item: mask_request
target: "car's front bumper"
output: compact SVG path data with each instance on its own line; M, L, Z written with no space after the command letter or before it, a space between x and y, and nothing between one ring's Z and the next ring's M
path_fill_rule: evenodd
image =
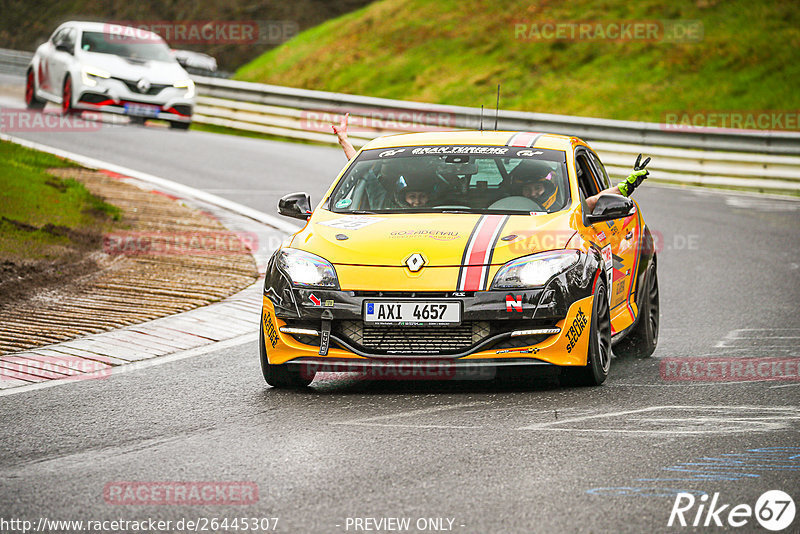
M500 362L578 366L586 365L594 288L601 271L599 254L587 254L574 266L554 277L543 287L520 290L392 292L296 288L275 265L274 256L268 267L264 288L262 323L267 358L270 364L330 362L344 360L377 367L393 360L436 363L496 365ZM375 325L364 321L366 304L383 300L422 302L441 300L460 303L461 323L453 325Z
M193 98L186 98L187 88L177 88L164 84L154 86L147 92L131 89L129 86L132 82L114 78L96 80L96 85L88 85L81 83L75 82L73 109L135 116L180 122L191 122L195 103Z
M264 296L262 318L266 354L270 364L347 364L349 369L410 364L439 368L443 365L485 366L551 364L563 366L586 366L593 296L589 295L572 303L561 319L529 321L499 317L483 320L470 319L470 306L464 305L464 323L488 323L489 329L467 346L461 346L448 350L414 350L413 346L391 345L398 342L394 337L387 347L381 348L380 341L367 347L354 341L355 336L347 334L342 327L343 323L350 325L361 323L361 319L345 309L337 310L336 304L329 308L332 314L329 349L321 352L320 341L323 330L321 318L317 327L308 319L300 321L278 317L270 297ZM496 298L496 309L472 310L474 314L486 314L511 315L506 310L505 294L486 295L483 291L482 299ZM534 335L512 335L529 329L547 332ZM409 327L405 332L410 338L414 336L412 329L417 327ZM442 338L447 338L447 327L442 327ZM297 334L297 329L302 329L303 334ZM327 309L322 305L320 311Z

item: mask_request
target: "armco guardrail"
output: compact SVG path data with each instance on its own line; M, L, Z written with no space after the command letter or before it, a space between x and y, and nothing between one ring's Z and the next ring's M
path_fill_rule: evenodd
M658 124L500 110L498 114L498 129L507 130L540 131L577 135L592 143L612 174L628 173L636 154L646 152L654 157L652 178L692 184L738 186L782 190L800 190L800 133L769 131L737 131L701 132L669 130ZM194 118L197 122L286 137L336 144L329 125L342 113L351 112L351 138L357 147L377 136L408 131L474 129L480 127L480 109L375 98L195 76L199 94ZM0 48L0 72L22 75L33 54ZM483 127L494 128L494 110L485 110Z
M668 131L653 123L608 120L501 110L498 114L498 128L504 130L543 131L579 136L592 143L612 174L628 173L636 155L642 151L654 156L652 178L692 184L734 186L782 190L800 190L800 134L791 132L733 132L705 133ZM400 132L468 128L477 129L481 123L480 109L383 99L243 82L195 77L199 93L194 119L198 122L268 134L335 144L330 125L343 113L350 112L354 132L349 136L356 146L361 146L374 137ZM485 128L494 128L495 114L492 110L484 112L483 123Z
M573 135L589 140L645 145L676 147L709 150L738 151L771 154L789 154L800 155L800 133L775 131L676 131L655 123L612 120L526 112L500 110L498 117L498 128L504 130L540 131ZM478 129L480 121L480 109L455 106L439 105L300 89L230 80L196 77L200 95L220 99L311 111L343 112L357 110L390 117L402 114L433 117L447 114L450 128ZM494 127L494 109L484 112L484 126ZM443 126L434 122L434 126Z
M0 73L13 74L24 74L27 66L33 56L34 53L0 48Z

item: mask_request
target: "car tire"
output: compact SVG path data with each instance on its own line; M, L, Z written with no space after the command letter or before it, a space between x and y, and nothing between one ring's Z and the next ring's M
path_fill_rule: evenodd
M73 115L77 113L72 104L72 83L71 78L68 74L65 78L62 88L62 115Z
M28 109L39 110L43 109L47 103L43 100L41 100L36 96L35 75L33 69L29 69L26 76L25 102Z
M269 363L266 350L263 330L260 325L259 345L262 374L267 384L273 387L280 388L306 388L313 380L314 376L310 371L299 368L295 369L285 364L278 365Z
M599 386L606 380L610 367L610 362L612 355L610 313L606 284L603 278L599 278L594 294L590 332L589 346L587 356L587 365L580 367L566 367L562 369L562 383L567 385L590 386Z
M616 348L617 352L622 356L646 358L652 355L657 345L660 320L659 294L656 262L654 257L646 272L642 296L639 305L639 316L634 327L619 343Z
M188 130L191 124L192 123L186 122L170 121L169 125L170 129L183 130Z

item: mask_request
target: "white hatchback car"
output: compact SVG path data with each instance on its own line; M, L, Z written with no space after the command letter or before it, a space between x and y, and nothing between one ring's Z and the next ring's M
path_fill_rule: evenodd
M49 101L61 105L62 112L66 114L87 110L128 115L135 121L153 118L169 121L171 127L185 129L191 124L195 93L194 83L172 55L168 46L158 35L143 30L98 22L68 22L59 26L48 41L38 48L27 70L25 99L28 108L41 109Z

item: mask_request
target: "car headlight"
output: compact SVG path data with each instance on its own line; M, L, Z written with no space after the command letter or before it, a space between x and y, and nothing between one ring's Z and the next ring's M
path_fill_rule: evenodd
M81 70L81 76L83 84L90 87L93 87L97 85L97 78L106 79L110 78L110 73L101 69L95 67L89 66L83 66Z
M173 87L181 89L184 88L188 90L183 97L189 99L194 97L195 93L195 83L190 79L184 80L178 81L173 84Z
M497 272L492 283L491 289L517 289L538 287L543 285L554 276L567 270L579 261L579 252L575 250L562 250L534 254L513 260L507 263Z
M338 288L338 281L336 273L331 263L320 257L307 252L295 249L281 249L277 259L279 268L288 276L294 286L305 287Z

